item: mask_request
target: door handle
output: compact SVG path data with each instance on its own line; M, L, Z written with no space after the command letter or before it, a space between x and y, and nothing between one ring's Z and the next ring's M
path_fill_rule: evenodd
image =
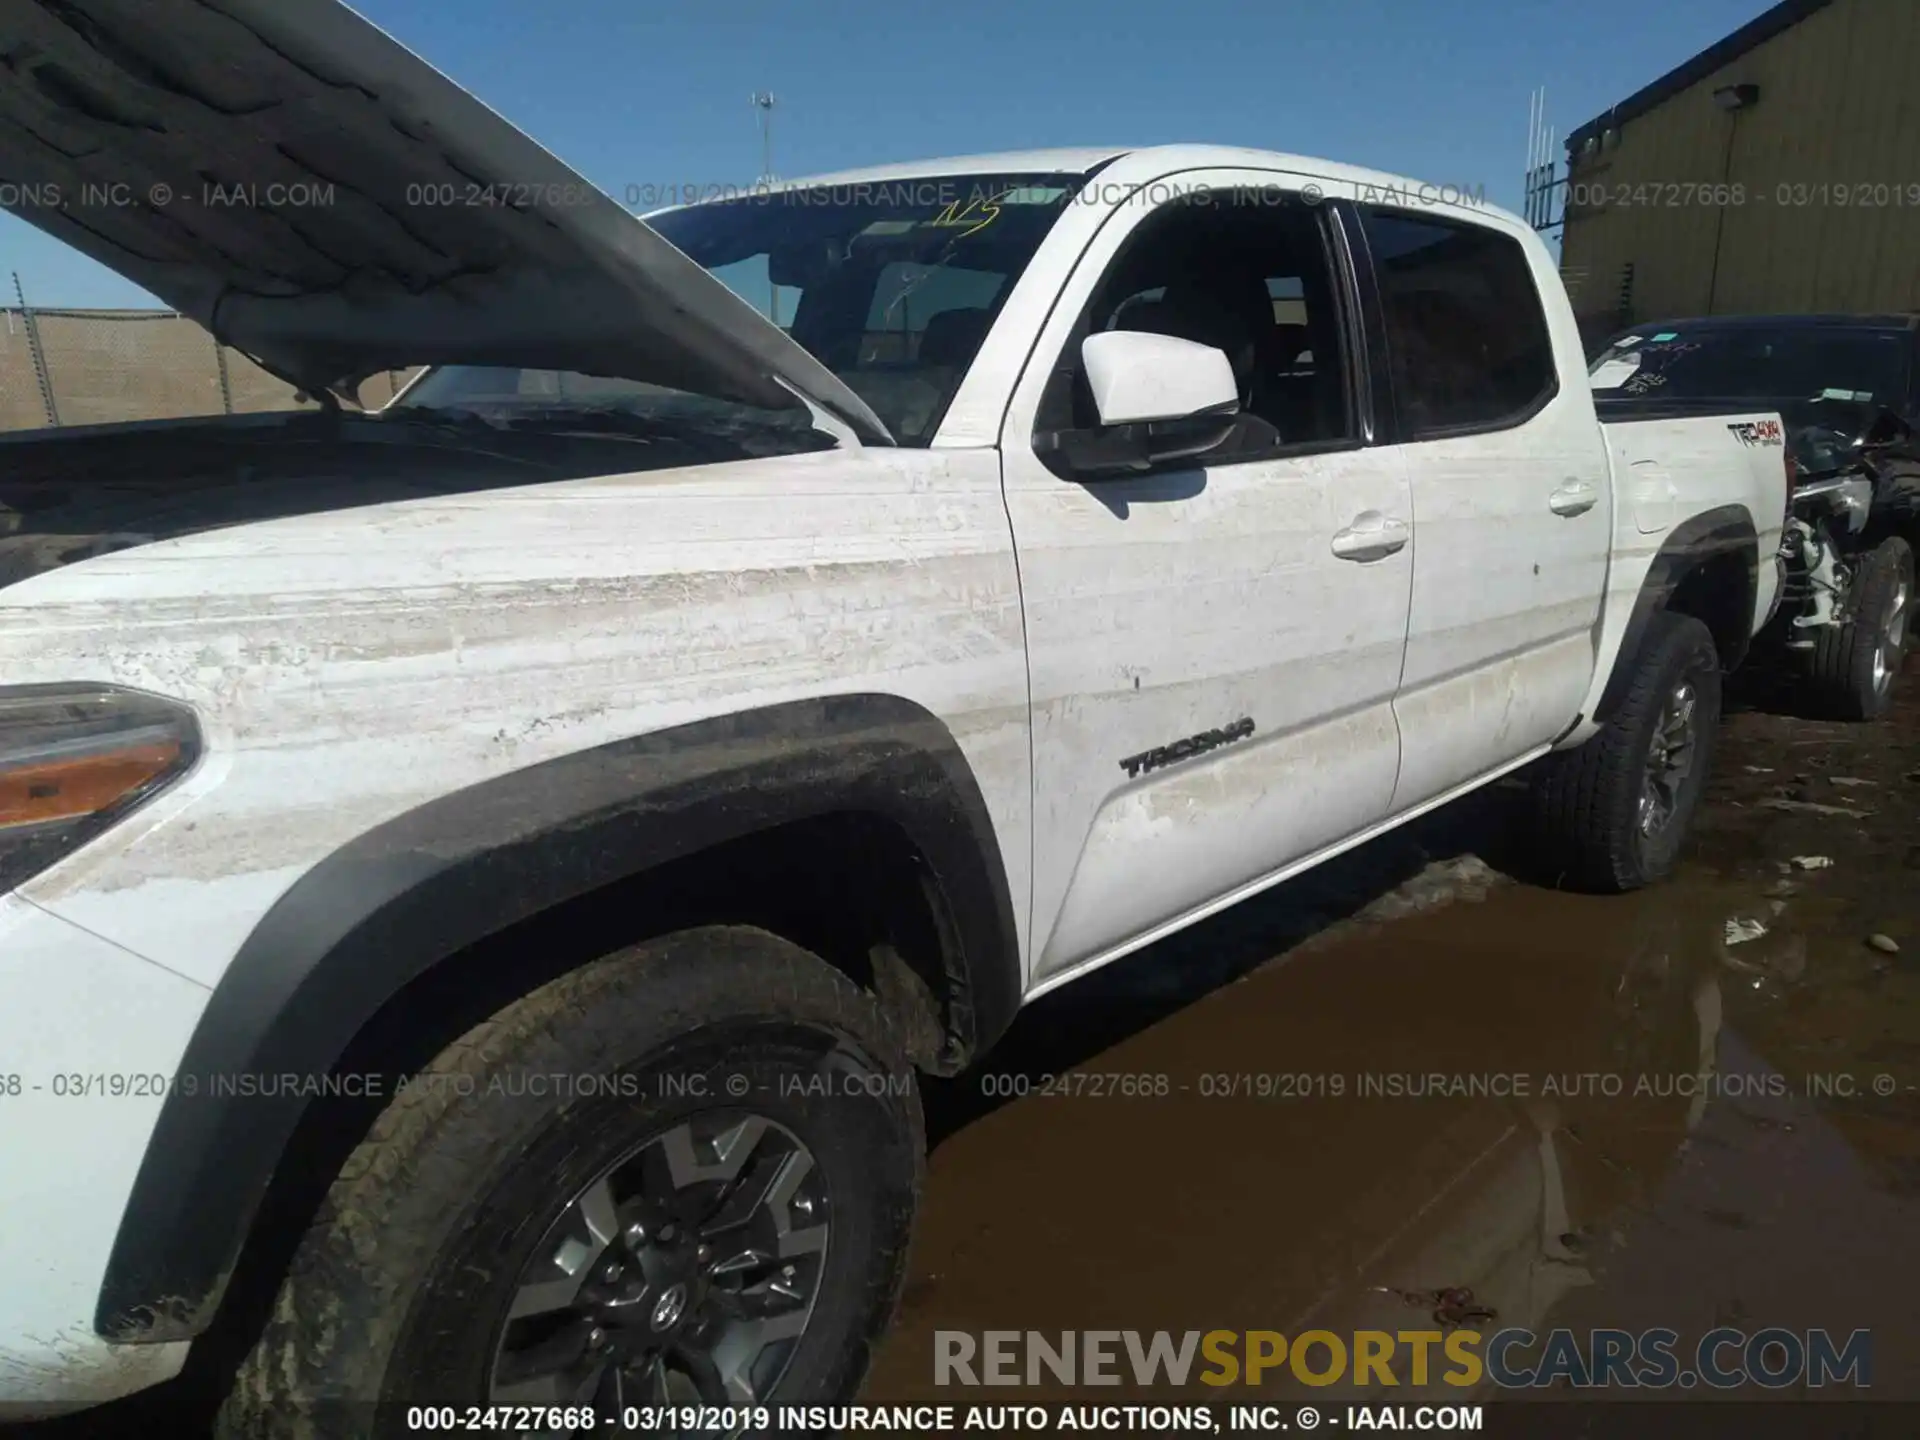
M1410 538L1410 529L1403 521L1370 510L1361 513L1350 525L1335 533L1331 542L1332 553L1339 558L1364 563L1386 558L1404 548Z
M1570 480L1552 492L1549 497L1549 507L1555 514L1565 517L1579 516L1597 505L1598 491L1592 482L1583 480Z

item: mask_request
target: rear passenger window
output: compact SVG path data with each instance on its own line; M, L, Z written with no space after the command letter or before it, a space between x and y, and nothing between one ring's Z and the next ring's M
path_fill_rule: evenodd
M1416 436L1500 428L1521 423L1557 391L1557 379L1546 320L1524 248L1512 237L1484 227L1374 207L1360 209L1378 280L1397 396L1404 417Z

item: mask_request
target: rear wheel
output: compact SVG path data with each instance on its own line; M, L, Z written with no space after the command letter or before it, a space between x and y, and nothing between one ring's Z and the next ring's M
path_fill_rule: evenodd
M1531 782L1536 835L1549 881L1579 889L1613 893L1639 888L1671 874L1706 780L1721 708L1721 676L1716 648L1706 625L1690 617L1662 612L1649 623L1624 696L1600 732L1579 747L1547 757Z
M1906 541L1897 537L1884 540L1857 563L1850 601L1851 620L1842 625L1826 627L1815 635L1810 674L1823 708L1842 720L1871 720L1885 713L1891 704L1895 681L1905 658L1915 579L1913 551Z
M514 1433L584 1436L626 1426L626 1406L736 1407L849 1398L898 1298L922 1168L923 1130L914 1079L872 1000L822 961L762 931L718 927L687 932L603 959L527 995L447 1048L381 1116L332 1187L220 1418L222 1436L396 1436L411 1432L410 1406L515 1407Z

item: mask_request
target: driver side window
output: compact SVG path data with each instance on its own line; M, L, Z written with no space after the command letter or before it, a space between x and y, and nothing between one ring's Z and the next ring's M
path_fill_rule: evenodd
M1037 413L1039 432L1092 431L1099 423L1079 355L1085 337L1108 330L1136 330L1193 340L1226 352L1240 391L1241 417L1229 439L1206 457L1213 464L1359 443L1344 338L1342 303L1321 214L1287 191L1247 190L1201 192L1166 204L1140 224L1111 262L1056 363Z

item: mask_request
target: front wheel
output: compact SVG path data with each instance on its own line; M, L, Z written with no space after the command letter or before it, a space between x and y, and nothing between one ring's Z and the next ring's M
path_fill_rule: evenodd
M1664 612L1652 619L1636 657L1625 695L1599 733L1574 749L1550 755L1536 771L1531 784L1536 835L1549 880L1576 889L1614 893L1637 889L1670 875L1705 785L1721 709L1721 674L1714 639L1701 620Z
M914 1079L872 1000L819 959L759 930L714 927L684 933L597 961L524 997L450 1046L385 1110L331 1188L220 1418L222 1436L398 1436L416 1431L419 1406L514 1415L515 1434L594 1435L608 1430L674 1435L649 1419L656 1407L714 1407L739 1434L755 1406L850 1398L899 1295L923 1162L923 1129Z
M1850 620L1845 624L1826 627L1815 636L1810 675L1823 707L1836 718L1857 721L1876 719L1891 706L1894 684L1906 654L1908 626L1914 595L1915 569L1913 551L1904 539L1887 538L1858 561L1849 599Z

